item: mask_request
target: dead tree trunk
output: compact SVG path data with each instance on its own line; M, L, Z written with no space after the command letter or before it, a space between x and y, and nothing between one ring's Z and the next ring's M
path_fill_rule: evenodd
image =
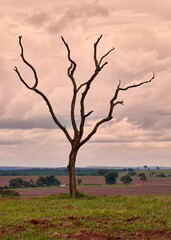
M67 167L68 167L69 179L69 185L70 195L75 198L77 194L76 191L76 183L75 168L76 159L78 150L72 149L69 156L69 163Z
M14 67L14 70L17 74L22 83L30 90L34 91L38 94L43 98L47 105L52 118L56 124L63 132L71 145L71 151L69 157L68 171L69 173L69 185L70 193L71 197L76 197L76 188L75 165L78 151L96 132L99 126L106 122L110 121L113 117L113 110L116 105L123 104L123 100L119 101L117 100L120 91L127 91L128 89L138 87L144 84L151 82L155 77L154 72L151 80L141 82L137 84L130 85L125 88L121 87L121 80L119 83L109 104L109 110L107 116L102 119L95 124L94 127L87 136L84 136L84 130L86 122L86 118L90 116L93 112L92 110L86 113L85 108L85 100L86 98L92 83L100 72L107 64L109 62L103 62L106 57L110 54L110 52L114 50L114 48L111 49L106 53L98 60L97 55L97 47L102 37L102 34L94 44L94 60L95 68L94 72L90 78L85 82L78 86L77 85L74 76L75 71L77 66L75 62L71 58L70 53L70 49L68 45L65 41L63 37L61 37L64 44L67 50L68 55L68 59L70 63L70 65L67 71L68 77L70 78L73 88L73 95L71 103L71 109L70 113L72 126L74 135L73 139L64 125L60 123L54 112L54 111L50 102L43 92L37 89L38 83L38 77L36 71L32 65L26 60L24 56L24 52L21 40L23 36L19 36L19 43L21 50L21 57L23 61L32 71L34 76L35 82L33 86L31 87L28 85L19 72L17 67ZM80 124L78 125L75 118L75 107L77 99L78 94L81 88L83 89L80 100Z

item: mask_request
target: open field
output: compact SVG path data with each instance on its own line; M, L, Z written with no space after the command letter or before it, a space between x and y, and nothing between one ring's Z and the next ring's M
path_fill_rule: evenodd
M68 239L78 240L81 239L88 240L92 239L97 240L130 240L128 239L135 240L149 239L158 240L167 240L171 239L171 230L170 208L171 198L168 196L122 196L100 197L93 197L89 196L79 199L71 199L64 196L52 196L36 198L0 198L0 239L6 240L23 239L37 239L42 240L57 239L61 240Z
M105 184L105 182L104 177L96 176L85 176L81 177L82 180L83 186L79 185L78 186L78 187L82 192L100 196L109 195L128 195L151 194L160 195L162 194L171 195L171 178L148 178L146 182L142 183L139 178L133 178L133 182L129 185L110 185L98 186L97 184ZM17 189L15 190L21 194L21 196L40 196L53 195L57 195L61 193L65 193L69 192L68 187L45 187L41 188L25 188ZM0 177L0 185L7 185L9 180L10 179L15 178L17 177ZM68 177L66 176L59 176L58 178L61 182L61 184L67 184L68 182ZM27 181L31 179L35 180L36 181L38 177L32 176L23 177L20 177ZM117 183L117 184L121 184L120 180L118 178ZM96 185L91 185L87 186L84 184L94 184Z
M118 186L112 185L114 186L109 185L111 186L78 186L78 187L82 192L87 193L94 195L100 196L117 195L142 195L146 194L159 195L163 195L163 194L167 195L171 195L171 187L169 186L158 186L154 185L154 186L145 185L137 186L133 185L129 185L125 186L125 185ZM21 196L39 196L54 195L58 195L61 193L68 193L69 191L68 187L44 187L42 188L26 188L16 189L16 191L20 193Z
M79 176L75 177L78 179L81 178L82 180L82 184L105 184L105 178L102 176ZM35 183L39 176L0 176L0 186L9 185L9 181L10 179L21 178L26 181L28 181L32 178ZM145 184L146 185L170 185L171 183L171 178L148 178ZM68 176L55 176L58 178L62 185L64 184L68 184L69 179ZM130 183L134 185L141 184L142 184L142 181L137 177L132 177L133 181ZM120 178L119 176L116 180L117 185L118 184L121 184Z

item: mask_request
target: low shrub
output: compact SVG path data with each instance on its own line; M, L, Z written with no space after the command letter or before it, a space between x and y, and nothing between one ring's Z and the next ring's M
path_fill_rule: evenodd
M122 176L120 180L125 184L130 184L132 180L133 179L129 176L131 175L126 174L128 175Z
M84 193L77 189L76 192L78 200L79 199L94 199L99 198L97 196L89 194ZM69 193L64 193L59 195L58 194L57 198L62 199L70 199L71 197Z
M5 189L0 189L0 196L3 197L17 197L21 195L17 192L13 190Z

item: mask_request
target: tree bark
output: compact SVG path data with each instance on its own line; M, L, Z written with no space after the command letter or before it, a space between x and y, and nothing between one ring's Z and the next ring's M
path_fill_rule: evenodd
M78 197L77 196L76 191L76 183L75 168L75 164L78 150L77 149L73 149L72 147L69 157L69 163L67 167L68 167L69 179L69 186L70 196L74 198Z

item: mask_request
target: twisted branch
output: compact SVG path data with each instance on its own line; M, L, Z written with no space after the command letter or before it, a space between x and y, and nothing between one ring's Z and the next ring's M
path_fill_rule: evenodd
M132 88L138 87L144 84L150 83L155 77L155 76L154 72L153 75L151 79L146 81L144 81L138 84L129 85L128 87L122 88L120 87L121 83L121 81L119 81L119 83L116 89L113 97L110 101L109 112L107 116L107 117L104 118L96 123L93 129L88 135L85 139L80 142L80 146L81 146L87 142L96 132L99 126L106 122L110 121L113 117L112 114L113 116L113 111L115 106L119 104L123 105L123 100L121 101L116 101L117 98L120 91L125 91Z
M123 100L117 101L118 96L120 91L126 91L129 89L141 86L141 85L149 83L155 78L154 72L151 79L137 84L130 85L126 87L121 87L121 83L120 79L116 89L113 96L110 101L108 115L104 118L97 122L91 132L81 141L83 135L85 123L86 118L91 115L94 111L91 111L85 114L85 99L90 88L92 83L99 73L108 62L102 62L114 49L114 48L111 49L98 60L97 55L97 48L100 41L102 37L102 34L94 44L94 58L95 68L94 72L88 81L84 82L77 87L77 85L74 76L75 71L77 66L75 62L71 57L70 49L64 38L61 35L61 38L67 50L68 54L68 59L70 63L67 72L70 79L73 85L73 97L71 103L71 120L74 132L74 138L72 139L69 134L66 128L59 121L54 113L52 106L50 102L46 96L41 91L37 89L38 83L38 77L36 71L32 65L25 59L24 55L24 51L21 40L23 36L19 36L19 43L21 50L21 57L24 63L33 71L35 82L32 88L28 85L21 75L17 67L14 67L14 70L17 74L21 82L30 90L34 91L42 97L46 103L49 109L49 111L54 121L57 125L64 133L72 146L76 144L78 148L79 148L91 138L96 132L99 126L106 122L110 121L113 117L113 113L114 107L120 104L123 105ZM80 123L79 130L78 129L75 118L75 107L76 103L77 95L79 91L83 87L85 87L80 100L80 115L81 119Z
M73 141L69 134L67 130L59 121L56 116L54 112L51 104L47 97L46 97L44 93L43 93L39 90L37 88L38 83L38 79L36 71L33 67L29 62L25 60L24 56L24 52L21 40L22 38L22 36L19 36L19 43L21 50L21 57L24 63L33 71L35 80L35 83L33 87L31 87L25 82L20 73L17 67L14 67L14 71L16 72L18 76L21 81L28 89L33 91L40 95L44 100L46 103L49 109L49 111L54 121L57 125L64 133L70 143L72 144Z
M88 81L80 85L78 89L76 90L78 91L84 86L86 86L84 92L83 90L82 96L80 102L80 113L81 117L80 128L80 139L83 135L85 122L85 118L91 114L85 114L85 99L88 92L91 86L91 84L94 80L105 65L107 65L108 62L106 62L102 64L103 59L111 53L114 49L113 47L111 50L110 50L100 58L100 61L98 61L97 56L97 47L102 37L102 35L101 35L94 44L94 57L95 69L94 73Z
M77 96L77 91L78 93L76 82L74 77L74 73L76 69L76 65L75 61L72 60L70 54L70 49L64 38L61 35L61 38L67 50L68 54L68 60L69 60L71 64L69 68L68 69L68 75L72 82L73 86L73 95L71 103L71 111L70 109L71 116L71 120L74 132L74 139L78 134L78 130L75 118L75 108Z

